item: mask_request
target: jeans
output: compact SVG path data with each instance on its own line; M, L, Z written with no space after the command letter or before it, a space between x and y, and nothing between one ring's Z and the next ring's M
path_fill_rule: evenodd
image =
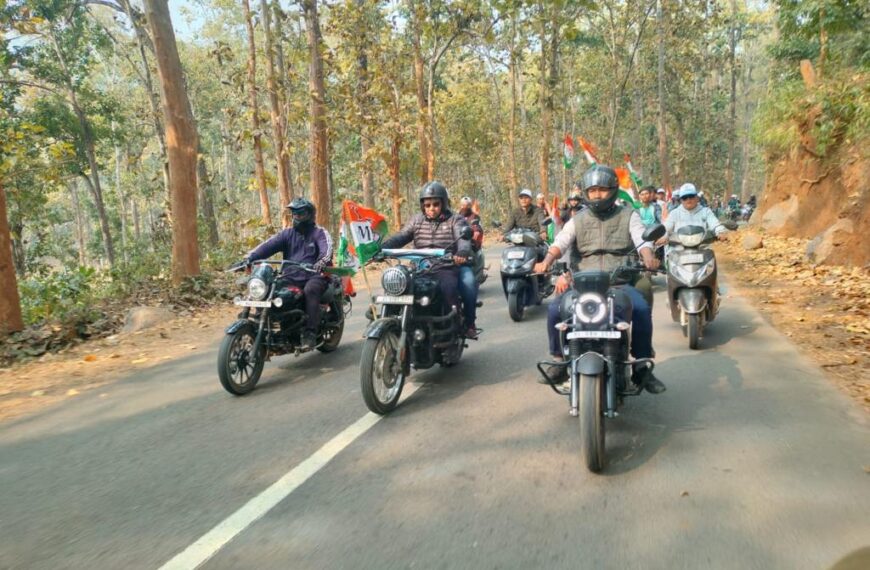
M459 273L459 294L462 299L464 307L464 319L466 327L471 327L475 325L476 321L476 307L478 291L478 286L473 267L469 265L461 265Z
M310 278L304 281L288 281L287 283L298 287L303 290L304 295L306 318L305 331L316 332L320 322L320 314L321 310L320 305L321 299L328 286L328 282L326 278L320 275L310 277Z
M635 358L651 358L653 353L652 346L652 339L653 329L651 308L640 291L630 285L625 285L618 288L630 298L632 304L630 316L628 312L628 307L624 306L617 302L615 309L616 315L622 320L632 323L632 335L630 351ZM561 303L561 296L552 300L548 308L548 318L547 327L550 355L563 357L560 347L559 334L555 327L560 319L559 310Z
M431 275L439 281L439 287L443 296L445 307L449 313L452 306L456 306L458 308L460 304L459 300L460 298L458 290L459 268L455 266L449 267L441 267L435 270Z

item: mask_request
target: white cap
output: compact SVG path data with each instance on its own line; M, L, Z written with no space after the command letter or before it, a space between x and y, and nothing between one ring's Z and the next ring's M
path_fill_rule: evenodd
M532 192L528 189L523 189L519 192L519 196L526 196L530 198L534 197L533 196Z
M679 195L681 198L685 196L691 196L698 195L698 192L694 184L690 183L684 183L679 190Z

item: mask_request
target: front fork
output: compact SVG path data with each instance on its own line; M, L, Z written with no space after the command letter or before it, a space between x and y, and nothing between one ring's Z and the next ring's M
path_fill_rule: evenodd
M255 358L259 353L259 349L264 336L265 331L268 320L268 314L269 308L263 308L261 311L257 334L252 349L252 354Z
M401 331L399 341L399 357L403 372L407 377L410 373L410 360L408 352L408 345L407 340L410 317L410 306L406 305L402 309L401 324Z

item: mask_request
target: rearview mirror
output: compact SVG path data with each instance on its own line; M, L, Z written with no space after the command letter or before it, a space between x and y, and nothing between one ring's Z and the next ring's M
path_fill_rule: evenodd
M656 224L645 229L642 235L644 241L652 242L656 241L662 237L667 233L665 226L662 224Z

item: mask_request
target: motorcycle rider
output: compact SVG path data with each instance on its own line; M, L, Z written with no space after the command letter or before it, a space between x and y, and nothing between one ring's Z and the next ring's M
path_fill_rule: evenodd
M728 231L709 207L701 206L697 189L692 183L685 183L680 188L679 193L680 207L672 210L665 221L665 226L669 235L683 227L691 225L700 226L715 234L721 240L726 240ZM656 243L662 244L668 240L667 234Z
M639 198L642 205L637 210L645 227L649 227L662 222L662 210L660 206L655 200L655 186L646 186L639 191Z
M306 321L301 336L301 349L313 349L316 344L316 331L320 321L321 299L329 284L328 280L321 272L324 267L332 265L333 243L330 234L322 227L315 224L316 208L313 203L304 198L296 198L287 206L292 216L292 227L284 229L259 245L248 254L246 261L251 262L268 258L276 253L281 252L284 260L310 264L317 273L308 272L297 266L285 265L281 274L282 281L289 285L298 287L303 290L305 303Z
M626 256L637 247L644 264L648 269L656 269L659 265L648 242L643 241L644 226L639 215L629 206L617 205L618 179L614 169L597 164L585 172L581 180L587 207L560 231L543 261L535 265L534 272L544 272L569 249L576 249L581 253L580 270L610 270L624 263ZM650 307L640 292L630 284L617 286L630 298L632 305L630 315L625 306L616 305L622 319L633 322L631 353L635 358L651 358L655 355L652 346L652 316ZM559 334L555 327L559 320L560 301L556 299L549 304L547 329L550 355L557 360L563 359L559 341ZM645 367L636 381L651 393L665 392L666 386ZM571 273L559 276L555 292L561 296L571 286ZM562 366L550 369L549 374L552 380L567 380L567 370Z
M567 203L564 207L560 209L560 220L563 225L566 223L583 208L581 190L579 182L576 182L572 191L568 198Z
M482 245L483 239L483 229L480 216L474 210L473 200L469 196L465 196L460 199L459 215L463 217L472 230L471 245L472 250L471 263L460 266L459 292L465 306L465 321L470 324L467 333L474 329L474 336L466 336L473 339L477 339L476 318L476 309L479 287L477 280L477 272L482 271L483 261Z
M532 192L527 189L522 189L518 195L519 207L513 210L503 231L505 235L515 228L522 228L531 230L536 232L542 240L546 241L547 235L546 225L544 222L546 215L544 211L532 204Z
M383 241L382 248L399 248L413 241L414 248L443 248L453 253L454 266L440 265L432 274L439 282L440 289L444 297L446 308L459 307L460 292L464 303L465 334L466 338L476 339L478 334L475 325L477 288L474 279L473 272L469 271L471 283L464 287L460 287L460 269L470 258L472 251L470 240L459 237L462 229L468 225L464 216L453 214L449 207L449 196L447 188L440 181L430 181L423 186L419 195L419 200L421 212L414 215L400 231Z

